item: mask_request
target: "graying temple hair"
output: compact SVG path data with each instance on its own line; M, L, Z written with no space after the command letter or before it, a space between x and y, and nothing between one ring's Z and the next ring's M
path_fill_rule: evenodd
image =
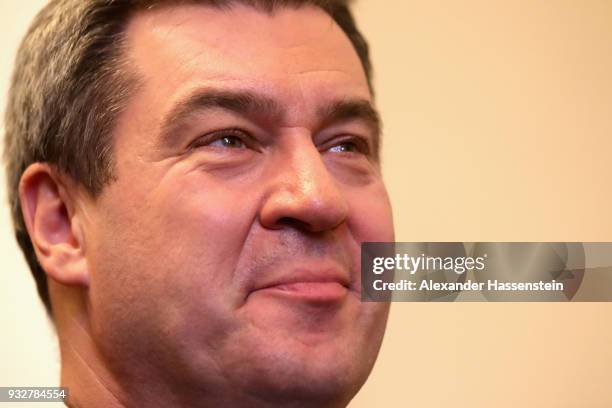
M18 193L20 178L27 167L36 162L46 162L79 183L94 197L113 179L112 134L115 121L136 82L123 59L125 26L134 13L154 7L182 3L196 3L216 7L228 7L235 3L246 4L269 13L280 7L297 7L313 5L326 11L345 32L358 54L371 87L371 66L367 44L357 28L348 6L348 0L52 0L35 18L18 51L5 117L4 155L8 181L8 195L16 237L36 281L38 292L51 319L52 315L46 276L37 259L23 219Z

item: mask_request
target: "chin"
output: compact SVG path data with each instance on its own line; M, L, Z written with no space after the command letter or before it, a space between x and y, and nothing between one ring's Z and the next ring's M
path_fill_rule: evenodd
M284 402L286 406L290 406L292 402L309 401L315 406L341 406L351 400L364 383L371 370L375 357L365 354L363 350L348 346L342 342L330 342L317 345L304 343L295 338L288 338L274 343L270 343L250 353L248 362L244 362L242 369L238 371L242 385L248 393L262 400L270 402Z

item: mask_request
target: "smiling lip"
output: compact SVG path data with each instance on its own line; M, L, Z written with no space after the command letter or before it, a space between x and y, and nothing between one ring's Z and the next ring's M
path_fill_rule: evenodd
M338 274L325 274L317 276L313 274L305 274L302 276L292 274L292 277L275 281L258 288L255 292L265 293L291 299L299 300L316 303L331 303L340 301L345 297L349 290L349 280Z

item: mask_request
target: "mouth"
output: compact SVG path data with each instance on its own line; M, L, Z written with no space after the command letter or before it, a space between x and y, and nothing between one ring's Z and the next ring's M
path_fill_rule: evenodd
M293 273L290 276L277 279L264 284L252 291L251 294L256 294L274 296L289 300L323 304L336 303L340 302L346 297L350 290L349 279L340 273L330 271L323 273L318 273L306 271L300 271Z

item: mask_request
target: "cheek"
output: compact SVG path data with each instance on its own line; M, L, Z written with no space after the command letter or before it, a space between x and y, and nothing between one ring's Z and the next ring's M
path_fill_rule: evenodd
M114 199L103 202L105 216L99 217L91 250L88 256L92 269L91 298L99 317L114 319L113 324L127 326L131 321L135 328L146 326L152 331L179 325L179 319L188 312L201 314L215 307L216 314L227 313L237 292L232 277L243 243L252 223L254 211L247 200L241 199L249 193L243 189L227 188L185 176L180 182L162 182L150 192L134 191L115 194Z
M391 206L386 189L381 180L368 185L367 187L351 189L345 192L349 204L348 227L353 240L352 253L354 276L357 287L361 288L361 243L366 242L393 242L395 238ZM385 304L367 302L362 304L365 314L373 316L376 321L380 319L386 322L386 313L389 307Z
M201 291L209 295L230 293L234 286L232 278L246 238L251 228L256 211L254 207L255 200L244 199L250 196L248 189L229 187L217 182L209 182L195 185L185 185L180 189L173 189L163 194L153 202L155 208L148 218L154 220L149 234L156 243L150 247L158 248L159 252L152 251L150 255L152 259L164 264L170 276L167 283L180 287L184 284L188 286L185 290L190 290L189 285L193 283L202 287Z
M171 249L172 259L179 265L187 266L187 270L194 269L205 278L209 285L227 285L242 250L242 246L251 227L256 211L252 202L243 198L250 196L244 189L225 188L208 184L206 188L201 186L198 190L185 189L175 194L170 194L158 204L159 224L156 228L162 235L158 245Z
M349 227L352 232L353 236L358 243L365 242L391 242L395 239L392 210L389 198L385 187L382 181L378 181L363 188L350 189L346 192L349 205L349 214L348 219Z

